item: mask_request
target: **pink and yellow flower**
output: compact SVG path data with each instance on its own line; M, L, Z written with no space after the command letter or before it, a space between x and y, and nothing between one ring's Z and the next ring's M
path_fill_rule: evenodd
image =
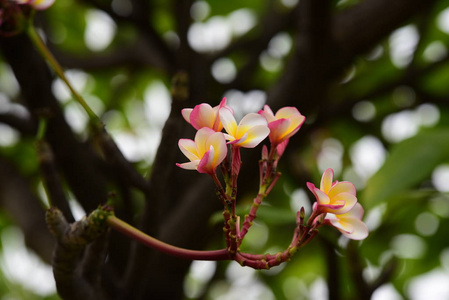
M288 139L296 133L304 122L306 118L294 107L284 107L280 109L274 114L269 106L265 104L264 110L260 110L258 113L266 118L270 132L269 137L270 141L273 145L277 145Z
M354 186L351 182L343 181L344 182L333 181L333 170L329 168L323 174L319 189L312 183L308 182L307 186L317 199L317 203L314 209L316 209L321 213L332 213L338 215L346 213L352 209L357 202L356 194L356 190Z
M55 1L56 0L15 0L16 3L21 4L27 4L31 6L37 10L44 10L50 7Z
M230 143L235 146L249 148L254 148L263 140L267 137L270 131L266 119L257 113L250 113L244 116L237 126L232 110L224 107L219 110L219 115L221 122L227 133L225 136Z
M194 141L189 139L180 139L178 144L180 149L183 153L190 161L190 162L179 164L176 165L182 168L192 170L196 170L200 173L214 174L217 167L226 157L227 153L226 141L223 133L217 132L209 128L205 127L197 131Z
M363 216L364 212L362 206L357 202L352 209L347 212L343 214L337 215L330 213L326 214L325 222L333 226L339 230L343 235L351 239L358 240L365 239L368 235L368 229L365 223L361 220Z
M223 126L220 120L218 112L221 108L225 107L231 109L230 107L226 105L226 98L223 98L219 105L212 108L208 103L204 103L197 105L192 109L190 108L184 109L181 111L182 115L187 122L191 124L194 128L198 130L204 127L210 128L217 132L222 130Z

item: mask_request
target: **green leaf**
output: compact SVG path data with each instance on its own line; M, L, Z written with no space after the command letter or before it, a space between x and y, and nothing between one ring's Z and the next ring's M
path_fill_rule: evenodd
M449 130L438 130L421 133L396 145L391 151L390 154L384 164L380 169L369 181L363 194L364 204L371 207L384 201L390 197L398 194L402 191L410 188L429 177L435 167L449 158Z

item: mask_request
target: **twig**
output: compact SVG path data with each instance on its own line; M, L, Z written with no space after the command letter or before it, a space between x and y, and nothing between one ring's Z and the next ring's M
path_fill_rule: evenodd
M131 185L141 190L144 194L148 195L149 191L149 184L143 177L132 165L124 156L112 138L107 132L105 128L101 127L102 128L93 128L94 135L98 142L105 156L106 160L110 162L116 169L121 179Z
M39 162L40 169L42 178L47 195L51 205L53 205L61 209L65 217L70 223L75 221L71 211L61 182L55 165L54 156L47 142L43 140L39 140L36 145Z

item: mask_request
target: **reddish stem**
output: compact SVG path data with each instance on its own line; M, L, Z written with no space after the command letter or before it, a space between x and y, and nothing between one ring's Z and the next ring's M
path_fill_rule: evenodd
M107 219L107 224L112 228L138 241L143 244L166 254L172 255L174 256L191 260L210 260L214 261L223 260L229 260L230 258L229 254L227 249L213 250L209 251L193 250L177 247L163 242L156 239L148 235L126 223L114 216L109 216Z
M245 218L239 237L239 241L238 245L240 245L243 239L249 230L252 225L254 220L257 216L257 211L264 198L266 198L280 177L280 173L276 173L273 179L273 175L275 171L272 166L273 161L260 160L259 165L259 170L261 174L260 179L259 193L257 195L253 200L249 214L245 216Z

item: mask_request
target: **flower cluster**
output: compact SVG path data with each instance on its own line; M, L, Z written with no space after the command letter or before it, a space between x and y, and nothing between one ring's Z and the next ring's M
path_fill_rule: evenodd
M232 147L253 148L260 144L268 135L273 148L280 147L284 143L299 130L305 119L295 107L286 107L282 108L274 115L268 105L265 105L264 110L260 110L259 113L250 113L244 116L238 124L234 117L233 110L226 103L225 97L218 106L212 108L209 104L203 103L196 106L192 109L182 109L182 115L186 121L192 125L198 131L197 135L203 128L208 128L216 132L221 132L224 127L226 132L222 135ZM188 169L196 169L201 173L206 173L214 172L218 165L221 164L226 155L227 148L222 146L222 139L216 138L216 144L208 144L206 150L204 141L195 137L195 142L191 140L181 139L179 143L180 150L192 161L190 163L178 164L178 166ZM209 151L213 151L217 159L207 164L209 167L207 172L202 169L197 168L202 160L211 160ZM186 147L188 145L192 145L196 142L196 148Z
M294 107L284 107L274 113L267 104L257 113L250 113L246 115L237 123L232 108L227 105L225 97L218 106L213 107L205 103L182 110L182 117L197 130L194 140L186 139L180 139L178 144L181 151L190 161L176 165L180 167L208 174L212 177L216 185L219 197L223 204L225 223L224 229L229 256L244 265L249 265L255 268L267 268L286 260L298 249L307 243L316 235L319 226L326 224L336 227L344 235L349 238L358 240L366 238L368 234L368 229L361 219L363 215L363 209L357 201L355 186L349 182L333 182L333 170L329 168L325 171L321 180L320 189L311 183L307 183L308 188L312 191L317 201L313 207L313 211L307 222L304 221L304 210L298 211L297 226L291 245L281 254L274 256L261 256L239 253L239 246L252 224L262 200L268 195L277 181L280 175L276 170L278 162L284 151L291 137L298 132L305 120L304 116ZM268 136L270 143L270 151L265 145L262 149L262 158L259 163L260 181L258 194L254 199L250 212L245 217L242 226L236 212L237 179L241 165L240 148L253 148L260 144ZM224 189L216 173L219 166L226 186Z

